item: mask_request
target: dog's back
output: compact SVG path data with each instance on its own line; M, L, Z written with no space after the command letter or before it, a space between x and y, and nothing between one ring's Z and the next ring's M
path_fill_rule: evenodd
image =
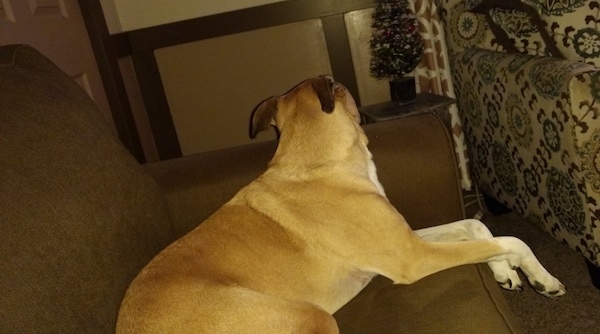
M372 275L358 271L352 264L342 259L344 255L331 253L323 233L343 233L344 227L355 214L339 201L339 189L329 189L327 178L315 181L278 181L276 177L264 175L242 190L229 202L198 227L160 253L138 276L132 284L123 302L120 313L128 316L119 318L118 333L233 333L232 329L241 328L240 332L259 333L337 333L335 322L330 314L349 300L368 283ZM331 209L349 218L324 216Z
M281 133L278 149L266 172L235 195L232 199L198 227L171 245L153 259L132 282L122 303L117 328L117 333L338 333L337 326L331 314L357 294L375 274L359 270L355 260L364 256L347 250L346 246L367 245L356 240L371 240L365 231L356 233L371 217L367 211L365 197L379 201L389 209L367 148L367 139L359 125L359 114L353 99L346 89L328 76L304 81L286 94L263 102L253 113L251 137L275 121Z

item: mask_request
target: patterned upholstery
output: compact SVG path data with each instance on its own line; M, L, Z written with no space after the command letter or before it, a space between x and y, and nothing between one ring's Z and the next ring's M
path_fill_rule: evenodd
M542 56L549 55L549 47L556 47L563 57L570 60L583 62L600 66L600 2L587 0L547 1L535 0L437 0L442 12L449 52L452 55L471 47L478 47L490 50L506 51L505 41L501 39L507 37L517 50L523 53ZM472 10L481 4L485 4L489 7L495 7L485 15L476 13ZM489 20L497 24L506 35L496 36L491 30L488 24ZM545 33L554 41L553 45L547 45L542 37ZM535 23L539 21L545 28L542 32Z
M598 1L580 0L556 1L526 0L527 3L538 10L542 19L548 28L548 32L553 38L556 45L567 59L580 61L600 66L600 27L599 23L600 15L600 4Z
M532 35L530 40L513 41L519 52L508 53L485 21L492 19L497 23L512 22L509 27L502 26L508 36L525 36L511 27L534 32L533 26L514 23L522 17L522 10L514 18L494 19L498 12L490 11L488 17L468 11L480 3L460 0L442 0L443 16L459 110L468 148L473 181L486 193L533 222L555 238L583 255L593 263L600 266L600 67L600 35L594 23L600 7L596 1L561 2L572 7L548 11L538 3L536 9L547 27L552 27L547 33L555 40L561 40L555 44L566 59L547 57L543 39ZM579 21L575 20L575 14L585 17ZM503 8L503 16L511 12Z

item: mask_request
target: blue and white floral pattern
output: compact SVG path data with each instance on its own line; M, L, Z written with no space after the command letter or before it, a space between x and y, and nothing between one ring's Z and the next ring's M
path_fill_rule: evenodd
M579 149L579 156L582 163L584 178L590 185L591 189L600 195L600 129L596 129L590 139L584 142Z
M518 188L518 180L510 153L507 148L498 142L494 142L492 148L492 155L493 167L496 174L504 176L499 181L504 192L510 196L516 195Z
M551 167L547 172L546 187L548 194L549 206L560 225L570 233L578 236L582 235L585 228L585 214L583 211L583 204L573 181L569 176L555 168Z
M576 51L582 58L587 59L592 58L596 58L600 57L600 32L596 29L588 27L583 29L578 30L574 37L574 46Z
M551 98L555 97L563 90L564 86L568 81L571 71L580 68L586 67L586 65L582 63L569 61L556 61L556 59L548 58L542 58L536 62L529 74L531 78L531 81L536 88L539 94L546 98Z
M474 182L499 201L535 223L555 238L600 265L599 243L600 239L600 100L596 101L596 95L600 95L600 69L578 62L519 54L511 54L473 48L458 54L453 70L456 95L472 166L471 171Z
M524 0L523 2L533 6L540 10L543 14L548 15L553 15L558 16L562 15L566 13L570 13L574 12L577 8L581 7L585 4L586 0Z
M531 124L530 113L525 108L522 101L517 94L509 94L506 99L506 103L505 110L507 111L508 125L518 144L523 147L528 148L532 140L533 134L533 130Z
M555 0L557 1L542 2L538 7L541 11L541 17L544 21L556 45L561 51L567 59L575 60L600 66L600 2L593 0Z

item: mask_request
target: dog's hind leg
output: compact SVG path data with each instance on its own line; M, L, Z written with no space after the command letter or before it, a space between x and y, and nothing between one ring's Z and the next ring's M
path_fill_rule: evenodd
M513 237L494 237L484 224L477 220L470 219L419 230L414 232L438 252L448 252L451 257L453 252L459 258L464 251L471 252L486 252L489 245L496 245L503 249L499 254L490 256L486 261L493 271L496 279L506 288L518 289L521 283L515 270L518 266L524 272L532 286L540 293L549 297L556 297L565 293L564 287L558 280L548 273L535 256L529 247L522 241ZM480 243L475 241L484 241Z
M232 287L232 294L224 298L229 303L221 305L221 309L214 310L212 318L220 319L223 321L205 333L230 333L234 334L275 333L318 334L339 334L337 323L333 316L323 309L316 305L308 302L291 300L275 296L267 295L240 287Z
M230 333L234 334L267 333L327 334L339 334L337 323L331 314L315 304L298 300L292 300L272 295L265 294L238 286L232 286L225 289L224 293L218 296L221 302L228 301L220 305L221 309L213 310L213 314L218 318L225 319L218 329L206 332L209 333Z
M144 294L138 294L135 300L129 299L126 303L128 310L128 317L119 319L118 333L148 333L211 334L216 333L239 334L274 333L319 334L339 334L337 323L331 314L315 304L299 300L294 300L255 291L233 284L195 284L198 282L176 282L178 283Z
M466 219L455 222L414 231L424 240L429 241L460 241L478 239L490 239L494 237L485 224L478 220L474 219ZM500 261L489 261L488 265L492 271L495 279L504 289L511 290L522 290L522 282L516 270L509 265L508 261L504 260Z

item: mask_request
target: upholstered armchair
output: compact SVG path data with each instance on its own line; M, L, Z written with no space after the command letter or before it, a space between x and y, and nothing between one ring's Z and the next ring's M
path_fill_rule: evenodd
M572 1L568 7L559 7L563 2L544 2L528 3L517 0L486 1L441 0L442 13L458 105L469 153L471 174L474 182L491 201L495 201L519 213L561 242L583 255L597 272L600 262L600 67L600 32L597 26L599 3L595 1Z

